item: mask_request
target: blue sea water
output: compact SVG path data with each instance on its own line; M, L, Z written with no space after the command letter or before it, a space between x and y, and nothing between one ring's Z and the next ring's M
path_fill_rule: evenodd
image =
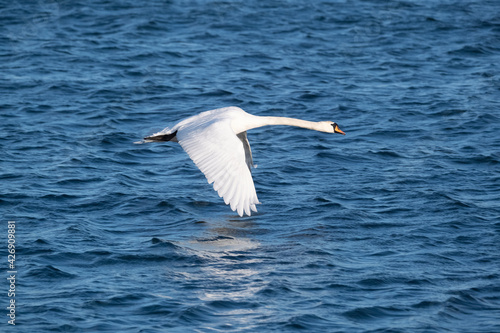
M358 1L202 1L42 1L4 1L0 8L0 203L2 267L0 331L37 332L500 332L500 2L494 0ZM348 135L333 135L289 127L265 127L248 132L254 156L254 179L260 202L257 215L241 218L226 206L177 143L136 145L132 142L200 111L235 105L253 114L336 121ZM16 327L8 325L7 221L16 221Z

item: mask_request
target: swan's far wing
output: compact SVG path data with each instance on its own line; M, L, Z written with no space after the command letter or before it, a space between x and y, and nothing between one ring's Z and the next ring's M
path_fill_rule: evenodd
M229 120L223 120L193 125L188 125L178 130L177 136L179 143L196 165L203 173L206 177L209 183L213 183L214 189L224 200L226 204L230 204L231 209L238 212L241 217L245 212L249 217L251 214L251 210L257 211L255 205L259 203L251 174L246 162L246 156L243 142L234 133L231 127Z
M248 141L246 131L241 133L237 134L237 136L241 141L243 144L245 155L245 161L251 173L251 168L254 167L253 162L252 154L250 145Z

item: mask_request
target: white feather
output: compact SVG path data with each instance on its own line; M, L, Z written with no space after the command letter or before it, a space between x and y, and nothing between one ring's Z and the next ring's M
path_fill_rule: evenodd
M226 204L230 204L232 210L236 210L241 217L244 211L249 213L249 207L244 207L244 203L239 199L244 196L254 199L252 201L248 200L247 205L259 203L257 197L250 172L245 161L245 152L243 144L232 130L230 119L213 122L206 122L203 126L199 124L186 124L178 130L177 137L179 143L198 167L205 175L209 183L213 183L214 190L223 198ZM194 131L197 135L190 135ZM251 187L246 185L251 182Z

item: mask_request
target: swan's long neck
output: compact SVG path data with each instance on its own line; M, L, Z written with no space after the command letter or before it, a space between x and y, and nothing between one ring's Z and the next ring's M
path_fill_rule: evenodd
M307 129L319 131L324 132L328 132L328 127L325 127L324 122L314 122L298 119L285 117L263 116L253 116L253 114L251 119L246 119L244 131L260 127L271 125L283 125L299 127Z
M318 122L313 122L299 119L284 117L280 117L266 116L265 118L264 116L266 125L285 125L299 127L308 129L313 130L320 131L321 129Z

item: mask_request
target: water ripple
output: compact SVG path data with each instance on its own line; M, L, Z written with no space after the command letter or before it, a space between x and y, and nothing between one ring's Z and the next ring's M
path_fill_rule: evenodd
M298 330L344 332L497 332L500 307L498 240L500 231L499 152L498 8L497 1L391 2L360 1L315 3L299 1L193 2L151 1L147 5L127 0L108 2L90 0L86 2L15 2L0 9L3 29L0 35L0 94L0 146L3 158L0 173L0 205L5 221L16 220L16 261L19 274L19 323L28 331L170 332L187 331L265 332ZM257 168L252 172L260 202L258 214L240 219L225 205L179 146L173 143L136 145L132 142L200 111L236 104L253 114L336 121L347 134L343 137L278 126L252 130L248 134Z

